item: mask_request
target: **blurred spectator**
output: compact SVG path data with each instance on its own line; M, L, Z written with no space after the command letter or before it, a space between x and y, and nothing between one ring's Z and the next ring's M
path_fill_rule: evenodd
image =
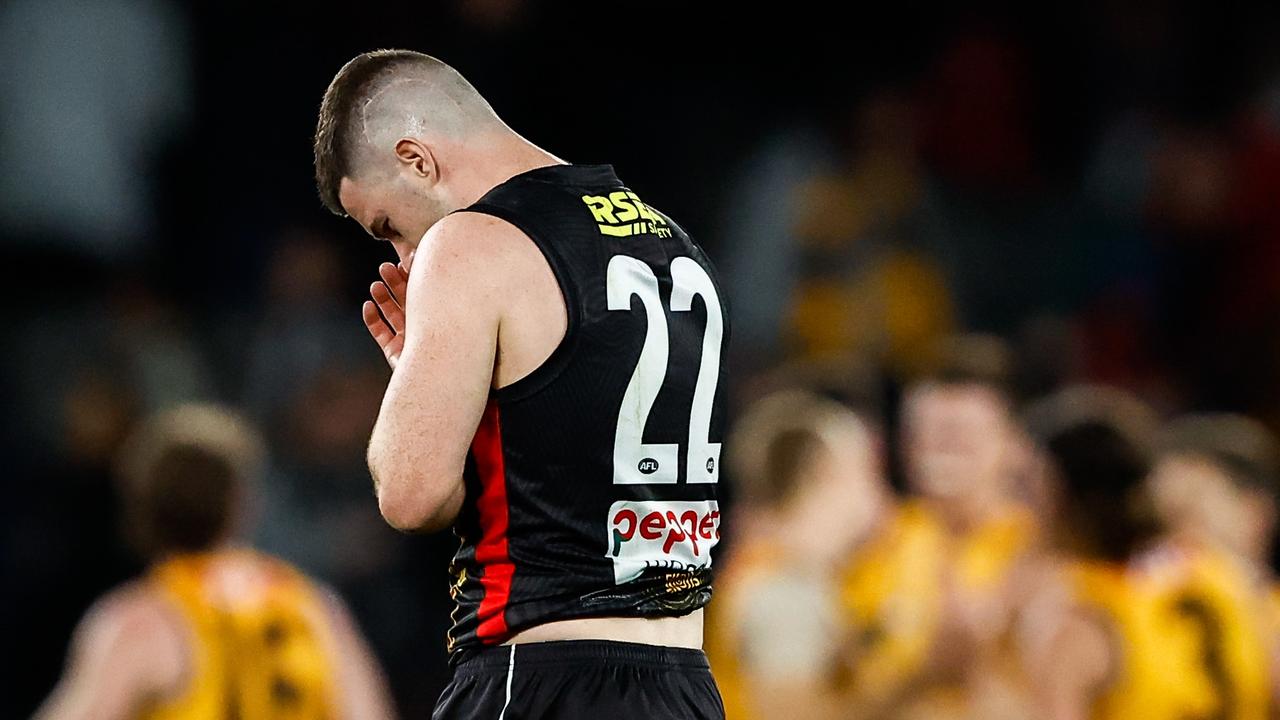
M145 419L117 454L118 488L124 501L118 516L133 546L149 563L145 577L106 592L80 622L61 682L35 716L43 720L125 719L139 716L265 716L285 713L299 717L388 718L392 715L381 673L341 600L278 559L241 547L238 538L246 529L245 499L261 468L263 448L255 430L230 409L208 405L184 405Z
M1027 413L1028 429L1036 444L1040 468L1062 491L1063 502L1052 534L1060 561L1059 577L1038 587L1021 636L1021 647L1040 708L1038 716L1052 720L1106 720L1136 717L1186 717L1175 712L1181 695L1167 686L1179 676L1169 674L1185 648L1164 643L1155 613L1156 589L1125 571L1134 552L1150 537L1150 518L1140 510L1140 487L1149 467L1155 420L1148 408L1126 393L1099 387L1071 387L1036 403Z
M903 450L909 486L924 499L935 505L936 512L958 533L966 533L1009 511L1013 475L1010 460L1016 429L1010 386L1013 374L1012 357L1006 345L995 336L956 336L939 344L937 371L909 387L903 401Z
M1036 446L1038 471L1057 487L1062 501L1054 526L1046 529L1056 551L1065 555L1122 563L1153 537L1154 521L1143 502L1140 483L1149 468L1159 421L1150 407L1127 392L1103 386L1070 386L1033 403L1023 417L1029 434ZM1097 434L1103 442L1095 447L1086 441Z
M785 358L784 332L786 325L787 299L802 269L792 236L801 211L794 192L815 172L829 171L831 149L820 133L806 125L775 131L750 153L736 174L720 219L721 244L728 251L722 263L733 314L735 342L730 346L739 376L760 371Z
M735 453L730 462L743 486L743 499L738 508L739 540L718 581L718 604L713 607L708 644L729 716L745 720L791 714L815 720L847 716L848 685L840 679L847 671L851 639L841 595L841 576L849 553L863 543L889 507L890 495L882 475L870 433L856 415L836 403L792 390L763 398L741 419L732 444Z
M860 649L852 671L854 694L860 707L902 718L1030 718L1028 689L1009 647L1014 626L1038 571L1038 540L1034 514L1020 503L1021 440L1013 415L1009 387L1012 362L1005 344L989 336L961 336L946 340L935 354L936 370L908 388L903 401L902 448L908 484L914 494L857 554L845 582L845 596L851 608Z
M861 102L848 117L837 147L844 147L843 162L824 173L819 169L792 190L792 202L796 203L796 221L788 237L799 260L796 284L791 288L785 336L792 357L819 358L849 353L866 355L898 377L909 377L929 360L923 350L951 329L955 312L944 272L922 241L922 217L925 192L915 133L917 107L909 95L886 91Z
M1172 542L1190 548L1202 548L1224 553L1247 570L1251 578L1261 581L1270 576L1268 565L1277 520L1276 493L1280 475L1280 448L1265 427L1250 418L1230 415L1195 415L1174 420L1162 434L1157 463L1147 485L1154 515Z
M1147 483L1147 491L1163 536L1137 560L1140 570L1157 584L1175 615L1190 625L1200 644L1194 663L1182 673L1179 683L1196 688L1195 707L1239 717L1266 717L1279 686L1280 637L1274 591L1275 581L1268 564L1276 527L1276 488L1280 473L1280 448L1271 434L1256 421L1233 415L1201 415L1178 418L1165 429L1158 447L1157 463Z

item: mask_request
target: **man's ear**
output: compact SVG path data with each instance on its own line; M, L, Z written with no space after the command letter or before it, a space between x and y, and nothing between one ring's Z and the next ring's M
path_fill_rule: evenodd
M406 137L400 139L395 146L395 154L400 162L422 177L436 179L438 175L436 162L430 148L415 138Z

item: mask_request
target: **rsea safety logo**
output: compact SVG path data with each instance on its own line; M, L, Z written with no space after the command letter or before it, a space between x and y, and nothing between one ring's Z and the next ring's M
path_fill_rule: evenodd
M612 560L616 585L636 580L646 569L653 568L680 571L692 571L711 566L710 550L718 543L720 514L717 501L617 501L610 507L608 524L608 557Z
M671 231L665 218L651 210L631 191L615 191L606 196L583 195L582 197L595 219L602 234L613 237L628 237L641 234L654 234L660 237L671 237Z

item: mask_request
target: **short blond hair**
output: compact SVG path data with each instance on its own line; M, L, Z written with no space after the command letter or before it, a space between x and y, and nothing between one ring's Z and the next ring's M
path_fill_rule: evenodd
M149 557L169 552L189 552L205 550L221 541L231 531L247 481L259 474L265 456L261 436L248 420L229 408L210 404L186 404L162 411L144 420L125 442L118 459L118 471L125 503L126 530L140 550Z
M784 390L769 394L753 403L740 417L728 440L728 467L746 501L767 506L785 503L797 490L804 469L836 442L835 432L849 432L860 437L864 443L870 444L870 433L861 418L845 405L804 390Z

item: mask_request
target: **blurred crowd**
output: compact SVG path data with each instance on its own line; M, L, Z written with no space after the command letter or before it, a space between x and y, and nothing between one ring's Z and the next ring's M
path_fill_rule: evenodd
M721 560L707 646L732 718L1068 720L1139 718L1270 718L1280 706L1280 583L1271 568L1280 475L1280 445L1261 422L1233 413L1196 413L1167 418L1130 392L1099 384L1070 385L1024 403L1010 390L1014 358L1004 342L991 336L948 337L904 390L894 431L858 375L839 365L804 366L773 374L737 420L728 459L741 494L733 516L732 546ZM892 486L889 452L898 454L903 486Z
M1280 323L1280 117L1275 59L1250 56L1247 32L1230 52L1216 45L1232 13L1211 16L1174 4L1111 4L1074 40L1072 62L1105 65L1105 73L1044 63L1055 44L1035 48L997 22L948 33L924 68L912 68L832 103L820 122L775 128L744 161L721 221L733 245L723 259L731 286L738 404L730 468L738 496L709 627L709 646L732 717L895 718L1263 718L1280 696L1274 554ZM1246 55L1259 61L1235 76L1224 69Z
M1124 704L1161 701L1190 717L1250 717L1271 691L1272 453L1267 432L1280 426L1280 86L1276 7L1162 1L1051 9L867 7L854 24L829 22L820 3L771 8L767 27L736 28L716 4L659 3L638 18L634 10L521 0L445 0L419 8L431 22L410 20L392 3L334 15L307 5L104 0L11 0L0 5L0 262L8 271L0 399L6 403L0 459L10 472L0 513L3 631L18 666L0 716L25 717L55 681L74 622L100 592L140 571L120 536L114 479L118 446L141 417L188 400L237 404L264 430L272 459L254 497L251 539L343 592L386 668L402 712L425 717L443 683L450 536L402 537L381 523L362 454L388 371L360 324L358 304L387 250L323 212L312 191L309 144L318 101L333 71L358 51L399 45L437 54L467 74L517 130L571 161L614 163L626 182L686 226L719 266L730 295L734 445L723 491L732 497L708 639L733 717L1048 717L1152 717ZM724 37L744 38L751 52L721 53ZM587 57L611 81L584 81Z

